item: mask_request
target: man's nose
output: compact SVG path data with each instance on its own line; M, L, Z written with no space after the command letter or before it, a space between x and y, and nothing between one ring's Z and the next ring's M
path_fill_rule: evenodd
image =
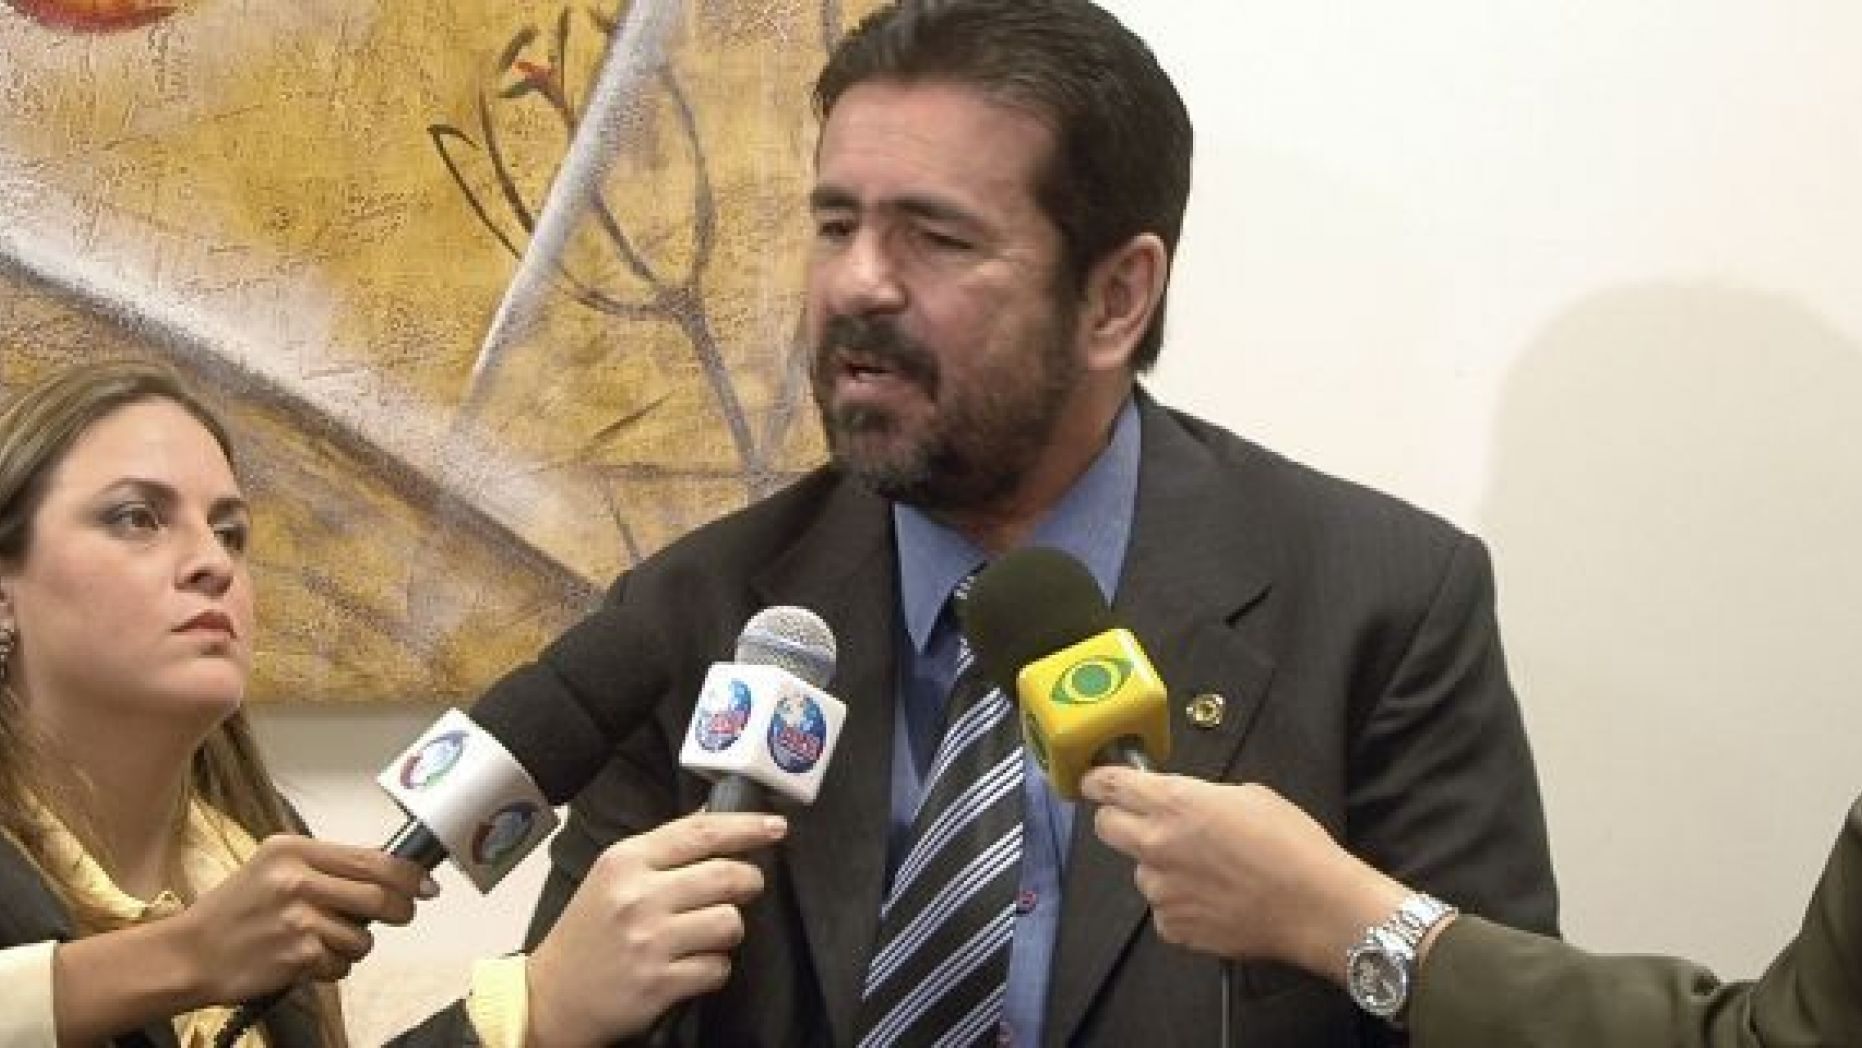
M843 315L861 315L896 312L905 305L906 289L898 266L880 232L869 228L859 232L835 261L831 289L835 311Z

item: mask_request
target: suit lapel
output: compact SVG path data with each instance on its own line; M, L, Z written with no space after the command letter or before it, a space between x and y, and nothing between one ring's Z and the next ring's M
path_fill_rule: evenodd
M848 705L843 735L814 806L791 816L791 832L783 851L836 1043L850 1043L871 943L876 934L885 870L885 842L889 832L891 752L895 710L896 567L889 510L883 501L847 481L837 487L819 521L754 583L760 597L771 604L795 604L817 611L834 631L838 643L837 670L828 690ZM847 841L882 842L882 846L847 847Z
M1114 604L1116 613L1138 637L1169 689L1172 721L1172 754L1159 764L1166 770L1204 779L1224 778L1265 696L1274 668L1270 658L1241 641L1230 625L1266 596L1271 584L1270 557L1251 525L1249 508L1236 493L1237 480L1161 410L1144 397L1142 466L1133 533ZM1063 1044L1073 1035L1148 911L1132 882L1133 864L1101 843L1093 832L1090 806L1077 808L1064 888L1062 913L1049 993L1046 1041ZM1185 712L1191 697L1208 694L1222 697L1224 713L1214 726L1193 725Z

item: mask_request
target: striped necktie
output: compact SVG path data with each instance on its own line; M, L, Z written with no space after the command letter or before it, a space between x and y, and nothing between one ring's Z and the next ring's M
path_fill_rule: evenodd
M863 995L859 1048L932 1045L939 1048L994 1044L1003 1009L1021 861L1023 824L1023 759L1019 726L1013 702L985 679L966 641L960 642L957 674L948 699L945 726L912 827L911 843L887 893ZM966 596L973 574L955 588L953 603Z

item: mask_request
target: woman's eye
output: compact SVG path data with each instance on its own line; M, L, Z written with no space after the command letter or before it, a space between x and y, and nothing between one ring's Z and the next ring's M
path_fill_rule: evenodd
M161 520L153 508L145 504L131 504L116 508L109 515L107 519L112 528L122 533L133 534L150 532L160 529Z
M215 532L224 547L230 551L240 553L246 551L249 543L250 530L247 524L242 523L217 525Z

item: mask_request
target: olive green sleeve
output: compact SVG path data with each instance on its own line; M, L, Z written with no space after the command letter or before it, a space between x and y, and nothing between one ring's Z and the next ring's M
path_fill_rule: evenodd
M1853 807L1809 907L1801 931L1756 982L1723 983L1703 967L1672 957L1594 955L1559 941L1509 929L1474 917L1460 917L1439 936L1421 971L1409 1018L1416 1048L1484 1048L1494 1045L1638 1048L1647 1044L1723 1048L1802 1048L1862 1044L1862 802Z

